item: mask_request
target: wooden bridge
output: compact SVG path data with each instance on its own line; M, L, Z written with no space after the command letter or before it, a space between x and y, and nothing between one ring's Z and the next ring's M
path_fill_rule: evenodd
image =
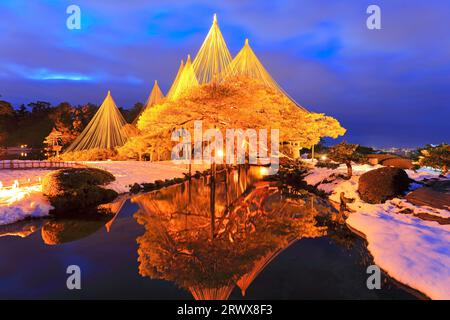
M37 169L55 169L77 167L84 167L84 165L76 162L66 161L50 161L46 160L42 161L38 160L0 160L0 170L14 170Z

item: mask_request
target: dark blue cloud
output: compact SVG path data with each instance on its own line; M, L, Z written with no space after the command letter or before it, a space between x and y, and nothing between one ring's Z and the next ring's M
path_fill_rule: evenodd
M301 104L314 111L323 112L337 117L348 130L347 139L361 143L379 146L401 145L410 146L431 142L436 143L450 140L447 121L450 117L450 39L447 34L450 27L450 3L436 0L422 1L379 0L375 2L382 8L382 30L372 31L366 28L366 8L373 1L303 0L260 1L252 0L211 1L207 0L180 1L176 0L136 0L127 2L116 0L32 0L1 0L0 5L0 78L2 99L11 101L17 105L38 99L53 102L68 101L72 103L101 102L107 89L111 89L118 104L129 108L135 101L145 101L154 79L158 79L164 91L168 90L181 60L189 53L194 56L210 26L213 13L218 13L220 26L232 54L236 54L247 37L262 61L278 82ZM69 31L66 27L66 7L75 3L82 9L82 30Z

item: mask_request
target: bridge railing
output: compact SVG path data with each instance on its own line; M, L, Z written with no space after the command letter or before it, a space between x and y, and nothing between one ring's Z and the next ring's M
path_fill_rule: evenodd
M38 168L47 169L69 168L72 167L80 167L85 166L77 162L71 161L53 161L45 160L41 161L37 160L0 160L0 170L12 170L35 169L40 169Z

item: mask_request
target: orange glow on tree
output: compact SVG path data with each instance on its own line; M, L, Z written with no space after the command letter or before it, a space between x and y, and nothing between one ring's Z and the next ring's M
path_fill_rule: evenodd
M94 149L112 149L125 143L128 137L127 132L122 128L127 124L125 120L116 105L109 90L107 96L97 112L84 130L71 145L67 148L66 152L78 151Z
M205 39L194 60L193 65L199 83L203 84L220 81L222 77L229 69L232 58L218 25L217 16L214 15L213 23Z

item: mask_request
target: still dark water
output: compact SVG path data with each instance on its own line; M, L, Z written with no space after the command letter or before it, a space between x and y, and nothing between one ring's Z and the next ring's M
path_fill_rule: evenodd
M373 263L363 241L341 226L328 221L332 210L326 202L309 194L282 189L272 183L262 182L260 168L253 167L219 175L215 184L211 184L209 178L202 178L153 192L119 200L108 206L112 213L108 218L28 221L0 228L0 299L7 299L225 299L414 299L415 297L383 274L382 290L368 290L366 286L366 267ZM66 270L69 265L78 265L81 269L81 290L68 290L66 286Z

